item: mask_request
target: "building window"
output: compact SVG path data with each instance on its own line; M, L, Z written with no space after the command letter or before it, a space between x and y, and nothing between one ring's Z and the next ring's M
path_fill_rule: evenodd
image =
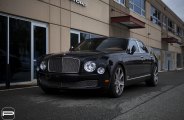
M168 20L168 31L175 33L173 32L175 32L174 27L174 22L169 19Z
M167 21L168 23L168 19L164 14L163 16L163 24L162 24L164 29L166 30L167 28L167 23L168 25Z
M161 26L161 18L160 20L161 16L161 12L155 8L156 7L151 6L151 20L153 23L158 25Z
M129 0L129 8L140 15L145 16L145 0Z
M177 25L176 35L181 36L182 36L182 29L178 26Z
M113 0L122 5L125 5L125 0Z
M104 37L104 36L99 35L86 32L79 31L75 30L71 30L70 36L71 36L70 48L71 46L72 48L77 46L77 45L85 40L93 38Z

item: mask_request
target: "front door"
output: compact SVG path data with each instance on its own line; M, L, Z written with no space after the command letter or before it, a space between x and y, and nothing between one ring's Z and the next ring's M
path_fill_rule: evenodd
M140 53L137 42L134 40L130 40L129 43L128 47L128 51L131 51L132 47L134 46L136 50L135 49L135 53L131 54L127 54L126 58L125 63L127 70L127 80L135 80L136 78L141 76L142 74L142 68L143 70L142 65L142 60L140 54Z
M36 23L32 23L32 65L31 63L32 68L32 72L31 79L35 79L36 77L36 73L37 59L43 55L44 55L48 52L47 47L47 28L46 24Z

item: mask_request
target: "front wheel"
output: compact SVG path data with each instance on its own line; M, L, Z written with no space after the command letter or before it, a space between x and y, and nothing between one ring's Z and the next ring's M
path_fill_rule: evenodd
M124 88L125 79L125 75L123 69L120 65L118 65L113 72L111 79L111 84L110 85L109 92L111 97L120 97L122 95Z
M157 86L158 82L158 68L156 65L153 69L151 76L151 78L150 79L145 81L146 83L146 85L150 86L154 86L152 87Z

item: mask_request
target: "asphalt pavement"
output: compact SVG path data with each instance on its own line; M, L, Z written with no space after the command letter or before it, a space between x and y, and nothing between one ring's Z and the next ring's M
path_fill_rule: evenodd
M15 109L15 120L184 120L184 71L174 71L172 72L167 72L159 73L159 85L156 87L148 87L143 83L138 84L126 87L123 94L120 98L110 98L105 94L101 91L95 90L84 90L62 91L58 94L51 95L47 95L41 91L39 87L32 87L10 90L0 91L0 109L3 109L5 107L11 107Z

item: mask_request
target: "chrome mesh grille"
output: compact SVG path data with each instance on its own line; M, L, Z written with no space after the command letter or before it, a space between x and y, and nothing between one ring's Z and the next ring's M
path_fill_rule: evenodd
M55 72L62 73L62 59L60 58L51 58L49 61L48 67L50 72Z
M61 58L53 58L49 60L49 65L48 63L49 68L48 66L50 72L66 73L78 73L79 71L80 64L80 60L75 58L65 57Z

